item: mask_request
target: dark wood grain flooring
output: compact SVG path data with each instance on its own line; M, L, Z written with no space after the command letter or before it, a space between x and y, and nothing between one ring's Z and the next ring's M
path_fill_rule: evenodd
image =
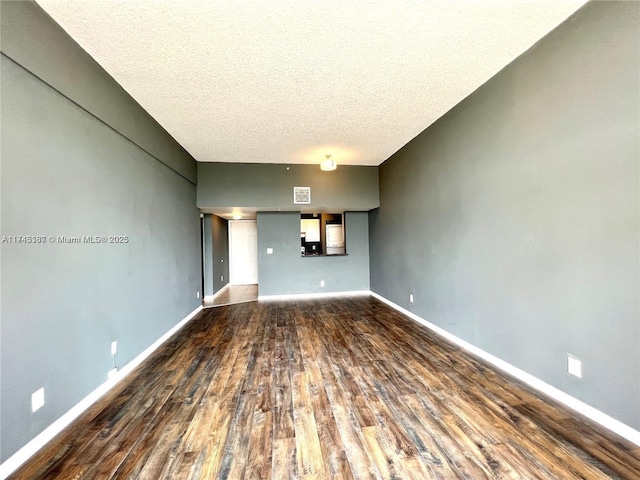
M11 477L18 479L208 479L212 478L247 479L333 478L338 479L480 479L484 478L561 479L640 478L640 454L637 447L540 396L448 343L371 297L288 302L253 302L204 310L124 381L63 432Z

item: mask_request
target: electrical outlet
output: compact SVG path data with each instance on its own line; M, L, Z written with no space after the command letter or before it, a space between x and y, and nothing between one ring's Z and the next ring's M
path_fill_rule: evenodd
M413 304L414 300L413 294L409 294L409 300L411 304L412 302Z
M570 354L567 354L567 369L568 373L582 379L582 365L580 359Z
M267 248L267 254L273 254L273 248L269 248L271 247Z
M116 354L117 352L117 341L113 341L112 343L111 341L111 354L112 356Z
M320 286L323 287L325 286L325 281L323 280L320 281Z
M224 263L224 259L221 259L220 262L223 263Z
M220 277L222 282L223 280L224 282L224 277L223 276Z
M196 295L196 299L197 297L199 300L200 296L200 291L197 291Z
M31 399L31 404L32 412L34 412L41 408L45 404L44 387L42 387L32 394Z

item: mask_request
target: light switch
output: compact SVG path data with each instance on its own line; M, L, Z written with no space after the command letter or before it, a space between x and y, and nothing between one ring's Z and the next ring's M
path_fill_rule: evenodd
M273 248L267 248L267 254L273 254Z

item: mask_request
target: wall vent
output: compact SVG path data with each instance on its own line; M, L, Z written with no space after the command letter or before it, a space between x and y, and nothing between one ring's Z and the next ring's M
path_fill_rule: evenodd
M310 187L294 187L294 204L311 204L311 198Z

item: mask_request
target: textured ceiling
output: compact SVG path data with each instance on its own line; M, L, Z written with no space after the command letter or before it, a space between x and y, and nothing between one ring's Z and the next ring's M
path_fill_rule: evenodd
M332 153L338 164L371 165L381 163L579 8L586 0L432 0L410 1L388 0L247 0L243 1L167 0L37 0L39 4L199 162L318 163L326 153Z

